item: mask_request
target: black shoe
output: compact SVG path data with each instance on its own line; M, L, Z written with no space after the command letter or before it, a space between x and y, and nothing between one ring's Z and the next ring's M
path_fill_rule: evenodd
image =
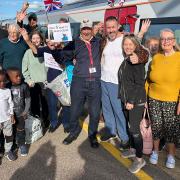
M1 159L4 155L4 153L2 152L0 152L0 157Z
M4 155L4 150L0 148L0 157L1 159Z
M58 128L56 127L54 127L50 126L49 129L50 130L47 132L52 133Z
M17 158L12 151L8 151L10 152L5 153L5 157L10 161L15 161Z
M123 151L124 150L126 150L130 148L130 146L129 141L121 141L120 146L119 144L119 149Z
M92 148L98 148L99 146L99 144L96 136L94 134L93 136L89 136L89 141Z
M70 131L70 129L68 128L64 128L64 133L69 133Z
M69 134L63 141L63 142L64 145L68 145L72 143L73 141L77 139L77 136L73 135L74 134Z
M105 135L101 137L101 141L106 142L116 138L118 137L116 135L108 134L103 134Z

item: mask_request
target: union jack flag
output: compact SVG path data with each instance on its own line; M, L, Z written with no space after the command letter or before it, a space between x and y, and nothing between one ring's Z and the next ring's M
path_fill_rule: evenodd
M61 9L63 5L62 4L60 0L44 0L44 3L46 12L51 12L52 11Z

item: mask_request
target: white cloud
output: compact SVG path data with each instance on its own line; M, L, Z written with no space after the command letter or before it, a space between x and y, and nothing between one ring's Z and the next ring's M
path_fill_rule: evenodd
M32 4L43 4L43 2L37 1L33 1L28 3Z
M80 1L82 0L64 0L64 4L68 4Z
M44 8L44 3L43 2L35 1L31 1L33 2L29 2L29 9L39 9Z
M32 2L28 2L31 6L32 4L35 5L43 5L44 4L43 1L30 1Z

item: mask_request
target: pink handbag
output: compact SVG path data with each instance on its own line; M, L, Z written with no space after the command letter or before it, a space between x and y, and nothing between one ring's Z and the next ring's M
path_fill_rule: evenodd
M152 135L151 125L149 115L148 110L149 109L145 108L142 121L140 123L140 130L142 135L143 141L143 153L148 155L152 153L153 144ZM148 119L145 118L146 114L147 112L148 118Z

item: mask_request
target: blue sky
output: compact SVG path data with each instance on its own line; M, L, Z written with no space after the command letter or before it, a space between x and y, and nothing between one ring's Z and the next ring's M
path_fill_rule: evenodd
M16 14L17 11L21 9L23 2L27 2L27 0L0 0L0 20L10 18L14 18ZM30 2L30 7L37 7L37 5L40 5L41 7L40 6L39 10L44 8L43 5L43 0L28 0L29 4ZM79 0L62 0L62 3L69 3L74 2ZM36 11L38 9L34 8L30 9L29 7L28 12Z

